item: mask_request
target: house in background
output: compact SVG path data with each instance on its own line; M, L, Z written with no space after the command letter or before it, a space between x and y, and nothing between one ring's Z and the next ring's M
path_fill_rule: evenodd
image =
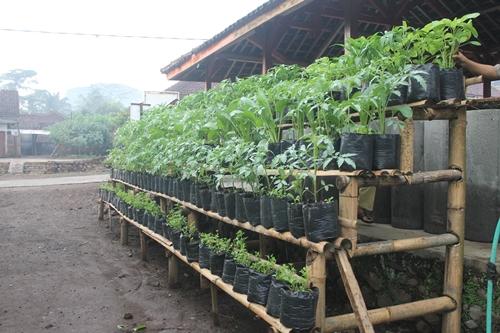
M195 92L205 90L205 83L201 82L179 81L168 88L167 90L159 92L151 91L146 91L144 95L144 101L139 103L131 103L129 110L130 110L130 120L139 120L144 112L149 108L160 105L168 105L175 104L186 96Z
M52 125L62 121L65 119L64 115L56 112L49 113L21 114L19 118L19 124L21 140L21 152L23 156L30 155L47 155L51 154L55 146L55 145L50 138L50 132L46 129Z
M19 130L19 96L17 91L13 90L0 90L0 157L18 157L21 153L21 148Z

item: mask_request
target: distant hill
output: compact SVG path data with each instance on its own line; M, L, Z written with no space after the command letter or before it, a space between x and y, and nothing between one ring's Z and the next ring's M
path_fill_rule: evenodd
M127 106L132 102L141 102L143 99L143 92L134 88L125 85L119 84L110 84L101 83L97 84L93 84L89 86L72 88L67 91L65 96L74 109L80 101L80 96L86 96L92 91L96 89L104 96L119 102L125 106Z

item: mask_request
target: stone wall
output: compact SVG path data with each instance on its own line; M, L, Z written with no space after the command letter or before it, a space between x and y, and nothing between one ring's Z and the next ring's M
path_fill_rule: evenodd
M104 159L100 158L96 158L94 159L75 160L61 161L57 161L25 162L24 164L23 173L28 174L49 174L71 172L81 172L95 170L103 170L104 168L102 163Z
M0 162L0 175L2 175L8 173L10 163L8 162Z
M354 270L369 309L377 308L440 296L442 295L444 263L439 259L427 259L400 253L356 258L352 260ZM466 267L465 271L463 296L464 304L462 315L462 331L468 333L485 332L486 284L484 274ZM414 320L399 321L395 323L377 326L377 332L421 332L426 333L441 332L441 315L428 315ZM352 312L347 296L343 290L342 281L337 268L333 262L328 273L332 276L328 280L329 295L336 295L327 301L328 310L336 314ZM495 327L492 332L500 332L500 281L497 281L495 289L495 310L494 319Z

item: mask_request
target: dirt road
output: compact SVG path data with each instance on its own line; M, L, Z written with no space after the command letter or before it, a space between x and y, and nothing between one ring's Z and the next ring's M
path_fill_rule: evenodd
M143 323L147 328L142 332L266 332L266 326L243 307L225 295L220 298L221 325L217 328L213 325L210 314L210 291L199 289L198 277L190 268L182 267L180 289L169 289L166 285L166 260L160 247L150 246L149 262L143 263L138 256L138 239L133 233L129 247L119 245L117 232L97 222L96 183L37 187L0 188L0 332L10 333L53 332L120 332L116 325L123 324L131 328ZM128 320L122 319L125 313L131 313L134 319Z

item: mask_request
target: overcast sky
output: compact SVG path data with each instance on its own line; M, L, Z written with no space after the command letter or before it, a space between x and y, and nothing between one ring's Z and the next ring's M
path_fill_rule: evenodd
M166 77L160 73L160 68L200 44L200 41L157 40L122 38L62 36L35 33L5 32L0 31L0 73L17 68L32 69L38 72L39 88L62 93L71 88L96 83L122 83L141 90L161 90L169 86ZM3 1L0 13L0 28L92 33L164 36L171 37L210 38L267 0L70 0L10 0Z

